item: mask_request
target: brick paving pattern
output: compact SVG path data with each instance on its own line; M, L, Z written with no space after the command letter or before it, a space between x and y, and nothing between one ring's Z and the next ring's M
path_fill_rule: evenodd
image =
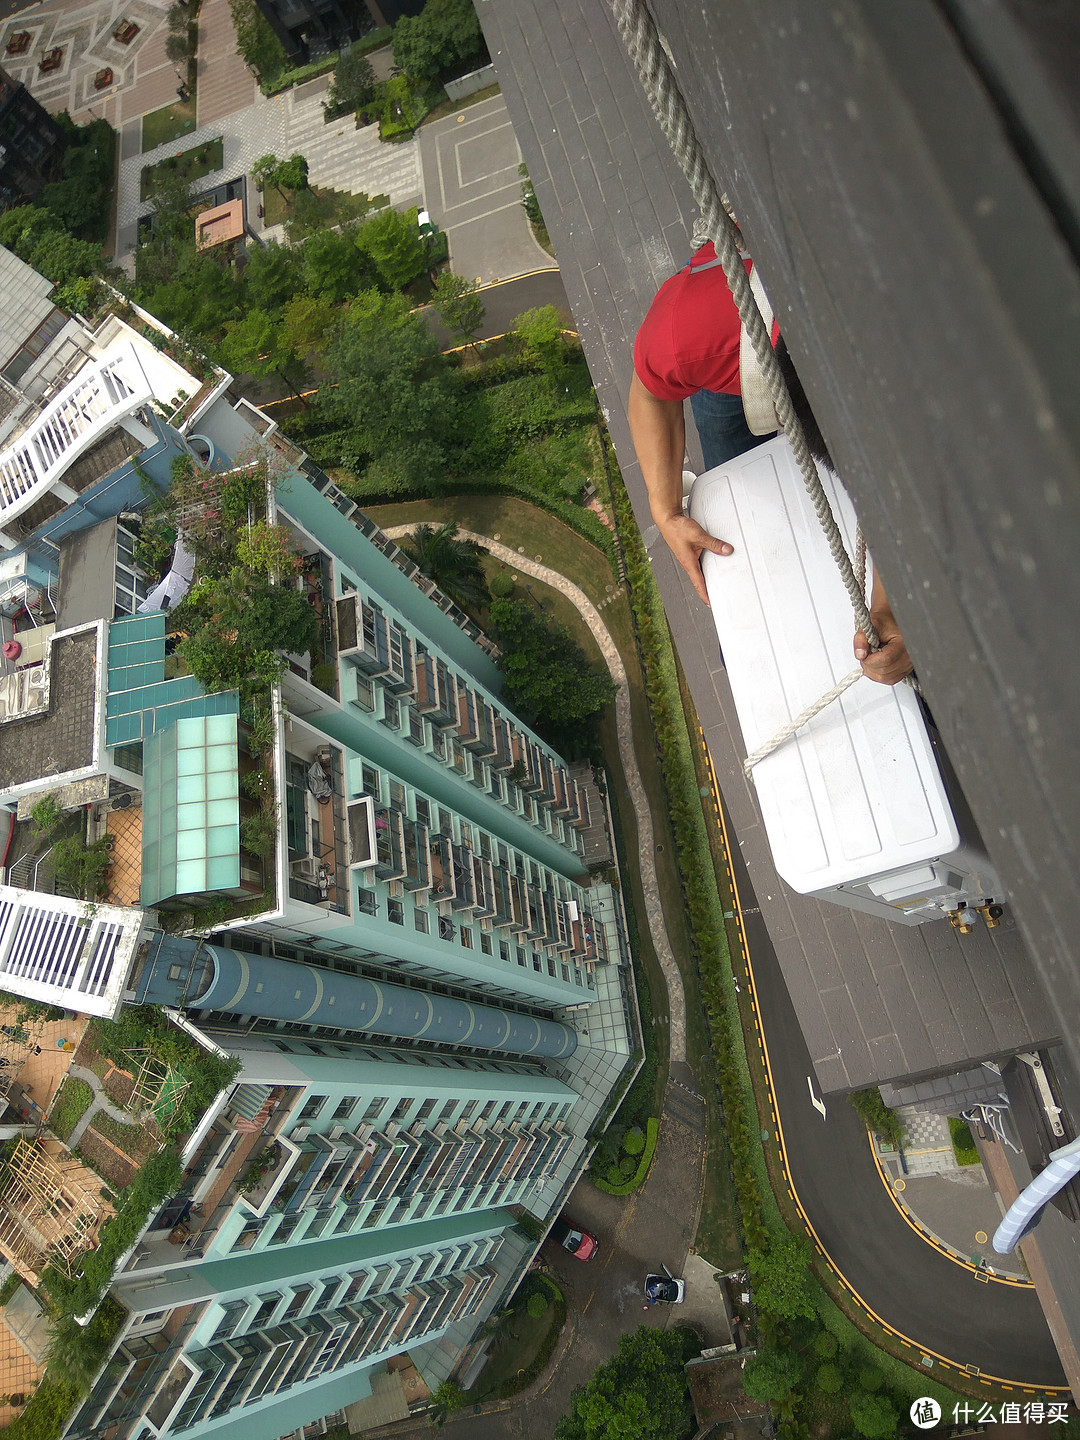
M165 56L165 4L149 0L99 0L95 3L73 3L69 0L49 0L0 20L0 56L6 69L25 84L36 100L52 113L67 109L79 124L102 116L119 129L124 122L176 100L177 69ZM32 37L29 50L22 56L6 56L7 41L14 34L29 31ZM119 21L125 19L139 25L139 33L126 45L113 37ZM57 47L64 51L58 69L43 73L38 68L43 55ZM95 88L95 78L105 68L113 70L112 82L100 91Z
M106 822L106 833L114 838L110 865L106 878L107 884L105 898L107 903L128 906L139 906L142 851L141 824L141 808L131 808L126 810L109 812Z
M256 80L236 50L236 35L227 0L204 0L199 16L199 38L196 87L196 125L200 127L212 124L249 106L255 101L258 91Z

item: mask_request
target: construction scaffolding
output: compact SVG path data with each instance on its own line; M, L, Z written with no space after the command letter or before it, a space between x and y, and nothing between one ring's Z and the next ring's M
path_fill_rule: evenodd
M96 1245L101 1224L116 1211L101 1196L100 1179L73 1157L60 1142L18 1140L0 1180L0 1253L35 1288L45 1267L52 1262L70 1276L79 1256Z
M124 1051L130 1063L134 1084L128 1107L134 1115L144 1119L152 1119L163 1132L191 1084L182 1071L161 1060L148 1047Z

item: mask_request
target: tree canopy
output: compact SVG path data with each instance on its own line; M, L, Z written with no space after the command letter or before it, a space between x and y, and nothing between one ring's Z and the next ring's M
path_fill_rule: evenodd
M328 97L328 110L338 114L357 111L363 105L372 100L375 92L375 83L373 70L366 56L355 45L339 55Z
M810 1246L804 1237L789 1234L782 1239L772 1240L767 1250L750 1249L749 1264L755 1288L756 1302L759 1308L785 1320L812 1319L816 1316L810 1284Z
M683 1365L698 1350L698 1341L691 1331L678 1327L666 1332L642 1326L633 1334L621 1336L614 1359L596 1370L588 1383L572 1392L569 1413L556 1425L555 1440L682 1440L693 1433L695 1422Z
M401 543L401 547L416 563L423 574L437 583L443 592L462 607L475 610L487 603L490 598L480 558L484 551L476 542L458 538L456 521L451 520L438 527L428 524L417 526L410 539Z
M430 329L412 312L405 296L367 291L355 297L327 350L322 365L333 385L323 384L316 399L319 411L346 431L356 468L374 473L386 494L412 486L439 487L445 466L447 445L452 441L455 416L451 379Z
M467 279L447 269L438 274L431 297L431 305L447 329L467 342L471 342L481 328L485 315L485 308L474 284Z
M615 696L616 688L610 676L593 667L567 628L521 600L494 600L489 610L491 631L502 652L498 662L509 697L523 718L563 726L579 723L597 714Z
M743 1386L748 1395L763 1403L770 1403L784 1400L798 1383L802 1375L803 1367L800 1357L794 1350L764 1349L747 1362L743 1375Z
M479 63L487 56L482 33L472 0L428 0L420 16L400 18L394 29L393 48L395 65L411 80L427 80L458 67L462 61L474 59Z
M418 227L418 209L414 207L403 213L388 207L362 225L356 235L356 246L370 258L382 282L391 290L401 290L424 271L426 264L426 247Z

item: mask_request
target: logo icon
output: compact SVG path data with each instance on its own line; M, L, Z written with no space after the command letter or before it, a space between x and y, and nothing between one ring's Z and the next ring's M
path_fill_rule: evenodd
M910 1417L915 1426L921 1429L928 1429L936 1425L940 1421L942 1412L939 1403L931 1397L921 1397L913 1402L910 1408Z

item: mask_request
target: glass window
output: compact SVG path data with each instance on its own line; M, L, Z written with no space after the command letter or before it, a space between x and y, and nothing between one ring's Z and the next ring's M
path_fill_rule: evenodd
M428 913L422 909L414 909L413 916L415 929L421 933L428 933L430 924Z
M356 679L356 702L358 706L369 713L375 710L375 692L373 684L369 679L357 674Z
M480 932L480 947L482 952L488 955L492 955L492 940L490 935L485 932Z
M460 931L460 939L462 946L469 949L473 948L473 939L472 932L466 928L462 927Z
M305 1102L298 1118L302 1121L316 1118L323 1108L326 1101L327 1096L313 1096Z
M333 1120L341 1120L347 1118L352 1112L355 1102L352 1097L347 1097L340 1101L333 1114Z
M416 813L416 817L419 822L430 827L431 819L431 815L429 803L427 799L418 795L415 800Z
M391 898L387 903L387 917L390 922L399 925L404 925L404 908L403 903L399 900Z
M388 1101L388 1097L375 1097L368 1104L363 1116L363 1121L372 1121L379 1115L386 1105Z

